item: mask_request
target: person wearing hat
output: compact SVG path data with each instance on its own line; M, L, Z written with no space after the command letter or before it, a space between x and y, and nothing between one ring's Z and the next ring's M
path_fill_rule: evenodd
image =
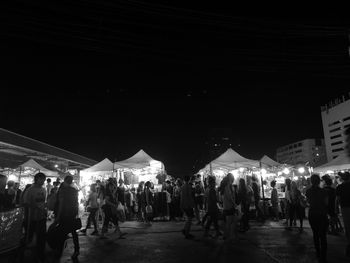
M347 241L348 241L346 249L346 256L350 257L350 175L349 171L344 173L338 173L342 180L342 184L338 185L336 189L336 195L341 207L342 214Z

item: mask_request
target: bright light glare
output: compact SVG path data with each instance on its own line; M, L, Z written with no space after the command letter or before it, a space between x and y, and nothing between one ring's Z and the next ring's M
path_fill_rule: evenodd
M295 180L298 180L298 178L299 177L295 176L294 175L293 180L297 181Z
M286 167L283 171L283 173L287 174L287 176L290 172L291 171L287 168Z
M280 176L284 173L281 172L278 172L277 175Z
M8 181L17 181L17 179L18 179L16 175L12 174L10 175L9 176Z
M298 172L302 174L303 173L305 172L305 168L304 167L300 167L299 169L298 167Z
M262 175L266 175L267 172L266 169L261 169L261 173Z
M244 170L244 168L242 167L238 169L240 170L238 171L243 172Z
M329 170L325 172L328 174L333 173L333 171Z

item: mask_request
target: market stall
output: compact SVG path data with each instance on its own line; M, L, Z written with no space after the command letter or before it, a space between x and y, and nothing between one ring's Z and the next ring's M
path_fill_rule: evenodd
M40 172L44 173L47 177L48 178L52 178L50 179L55 180L59 175L58 171L53 171L46 168L41 165L34 160L32 159L31 159L18 166L16 169L8 170L8 179L20 183L20 187L23 188L26 184L30 184L33 183L33 179L35 174L39 172Z
M144 182L149 181L153 183L154 185L158 185L158 181L159 175L165 174L165 171L163 163L154 159L141 149L141 150L131 157L127 159L122 161L116 162L114 164L118 172L118 180L119 178L123 179L126 185L134 185L136 186L139 182L144 181Z
M107 158L105 158L105 159L98 163L86 169L80 171L80 184L83 185L89 185L97 180L102 180L100 181L106 180L110 177L113 177L114 168L114 164Z
M336 174L336 173L341 171L350 170L350 157L345 153L343 153L336 158L325 164L315 168L314 171L314 172L322 174Z
M252 169L259 167L259 161L249 159L242 156L235 151L230 147L228 150L217 158L212 161L203 168L198 173L202 175L204 179L210 175L214 175L216 178L216 183L219 184L225 175L230 172L234 175L236 180L241 177L246 175L251 172Z

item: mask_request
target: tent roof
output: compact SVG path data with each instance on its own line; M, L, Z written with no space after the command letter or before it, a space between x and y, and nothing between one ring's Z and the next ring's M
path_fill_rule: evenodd
M150 166L150 162L153 161L158 161L154 159L141 149L141 150L131 157L125 160L124 160L117 162L114 163L115 165L120 166L124 168L137 169L141 169Z
M82 172L98 172L113 171L113 163L107 158L105 158L105 159L98 163L88 168L81 171Z
M331 171L337 170L341 170L350 169L350 157L345 153L343 153L336 158L325 164L315 168L314 171L314 172L321 173L325 172L329 170L333 170Z
M229 170L236 169L242 167L259 167L259 161L248 159L240 155L231 148L230 147L227 151L211 162L212 169L213 168L223 168ZM209 164L203 169L207 169L210 168L210 164Z
M25 168L32 168L39 171L44 173L48 176L58 176L58 172L52 171L46 168L45 168L35 161L35 160L31 159L27 161L19 166L20 167L24 169Z
M275 166L279 166L283 165L275 161L266 155L264 155L260 160L260 161L263 167L264 166L271 167Z

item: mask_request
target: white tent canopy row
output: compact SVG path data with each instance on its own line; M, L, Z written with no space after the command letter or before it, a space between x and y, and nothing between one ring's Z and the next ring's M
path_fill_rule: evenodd
M95 165L80 172L81 177L82 181L89 181L89 178L93 177L104 176L113 176L115 172L123 175L123 172L131 172L136 174L143 180L151 180L152 182L156 182L156 176L158 172L165 171L163 163L154 159L141 149L141 150L131 157L127 159L113 163L108 159L106 158L100 162Z
M338 171L350 169L350 157L345 153L343 153L336 158L327 163L315 168L314 171L314 172L319 173L326 173L329 171Z
M252 169L262 167L264 168L277 167L281 166L281 164L264 155L261 160L254 160L246 158L242 156L236 152L230 147L228 150L210 163L205 166L204 168L199 171L199 173L207 171L211 169L219 169L228 171L240 168L250 168Z

